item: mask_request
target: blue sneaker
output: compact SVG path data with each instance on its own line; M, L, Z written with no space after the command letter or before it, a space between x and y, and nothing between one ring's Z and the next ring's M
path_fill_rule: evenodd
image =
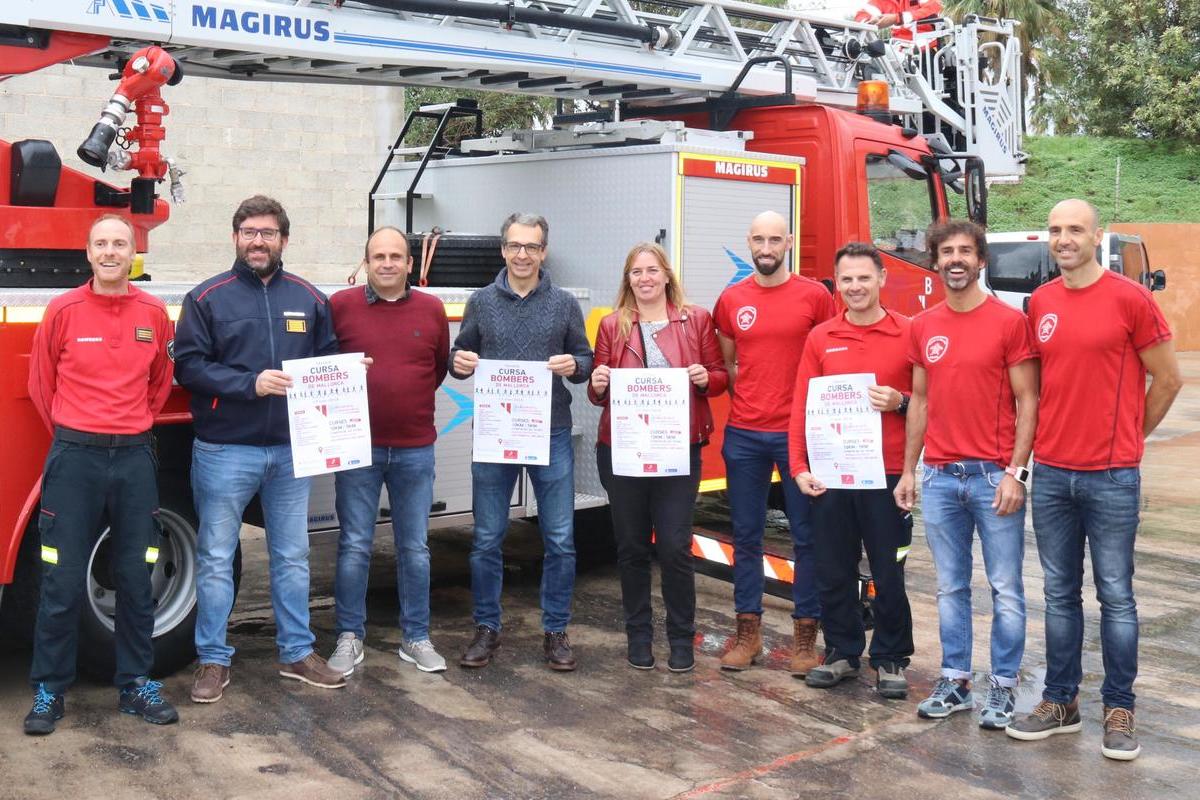
M993 675L989 680L990 684L984 701L984 705L980 720L980 726L985 729L994 730L1003 730L1014 720L1015 702L1013 690L1008 687L1001 686Z
M28 735L47 735L54 732L57 721L63 718L65 711L65 699L62 693L57 694L47 691L44 684L39 684L34 697L32 709L24 720L24 732Z
M120 690L118 710L123 713L140 716L146 721L155 724L171 724L177 722L179 718L176 709L160 695L163 683L142 677L133 684Z
M919 704L917 710L918 716L927 719L941 719L949 716L953 713L973 708L973 696L969 688L963 683L953 679L941 677L935 686L930 696Z

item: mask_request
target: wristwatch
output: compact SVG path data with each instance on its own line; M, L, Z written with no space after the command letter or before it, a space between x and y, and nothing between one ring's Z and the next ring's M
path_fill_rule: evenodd
M901 414L906 414L910 400L910 395L901 393L901 400L896 410L896 413Z
M1028 486L1028 482L1030 475L1030 470L1024 466L1010 465L1004 469L1006 473L1012 476L1023 485Z

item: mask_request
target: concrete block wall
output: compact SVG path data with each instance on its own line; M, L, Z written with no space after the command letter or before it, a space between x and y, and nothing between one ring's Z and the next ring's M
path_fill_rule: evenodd
M247 82L186 76L179 85L162 90L170 111L164 123L168 133L162 149L185 168L186 203L172 207L170 221L151 233L145 269L158 281L196 282L232 264L231 216L239 201L258 192L273 196L283 204L291 219L291 237L283 259L289 269L315 282L341 283L360 259L366 231L367 193L404 118L401 88ZM0 82L0 136L8 140L43 138L54 142L65 165L97 175L74 154L115 87L106 70L62 65ZM126 186L132 172L112 174L112 182ZM158 193L166 199L170 194L165 182Z

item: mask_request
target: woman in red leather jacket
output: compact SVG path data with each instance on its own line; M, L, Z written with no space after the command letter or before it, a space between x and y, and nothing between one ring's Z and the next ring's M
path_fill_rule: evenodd
M634 245L627 257L613 312L602 319L596 341L594 367L588 389L590 402L603 407L597 439L597 462L601 480L608 493L617 547L630 665L639 669L653 669L651 601L651 537L653 532L661 570L671 671L686 672L694 667L695 584L691 552L692 516L700 478L700 453L714 427L707 397L724 392L729 380L708 311L688 304L663 248L650 242ZM690 474L685 476L631 477L613 475L608 392L611 368L686 368L691 383Z

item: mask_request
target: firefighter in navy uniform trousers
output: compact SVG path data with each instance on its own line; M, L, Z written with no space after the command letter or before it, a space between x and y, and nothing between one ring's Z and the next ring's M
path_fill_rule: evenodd
M103 215L89 229L86 253L94 275L86 284L52 299L36 332L30 356L29 390L32 401L54 438L45 464L38 524L41 540L42 578L31 671L35 694L32 708L24 721L24 731L34 736L52 733L65 711L64 694L75 678L79 614L85 590L88 559L105 513L111 525L111 559L117 594L115 629L118 710L157 724L176 723L179 714L162 696L160 683L152 680L154 610L149 565L157 559L159 536L156 463L150 429L172 390L172 365L167 352L173 329L163 302L128 283L135 250L134 230L128 221L118 215Z

